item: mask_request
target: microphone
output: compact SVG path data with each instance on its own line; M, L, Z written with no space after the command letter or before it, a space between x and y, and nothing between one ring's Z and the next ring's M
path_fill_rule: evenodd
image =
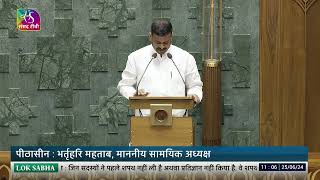
M179 69L176 64L172 58L172 54L171 53L167 53L167 56L170 60L171 58L171 60L179 73L180 76L185 86L186 89L186 85L184 78L183 80L183 78ZM185 96L186 94L186 90L185 91Z
M185 80L183 78L179 69L176 64L172 58L172 54L171 53L167 53L167 56L170 60L171 58L171 60L175 66L177 70L178 71L181 78L185 86L185 96L187 96L187 92ZM185 116L186 116L188 111L186 108L184 115Z
M149 62L142 75L138 83L137 82L136 91L137 95L138 93L138 91L139 85L141 81L142 80L145 73L152 60L156 58L157 57L157 53L153 53L155 54L152 54L152 56ZM141 109L139 109L140 116L143 117L143 115L141 111Z
M152 57L149 62L142 75L140 79L137 84L136 89L137 94L138 92L139 85L141 81L142 80L145 73L148 68L148 67L153 59L157 57L157 53L153 53L155 54L152 54Z

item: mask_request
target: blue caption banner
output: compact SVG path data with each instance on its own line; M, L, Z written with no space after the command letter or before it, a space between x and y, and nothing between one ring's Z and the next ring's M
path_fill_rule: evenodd
M104 146L92 147L82 146L76 147L74 146L70 147L46 146L13 146L11 149L11 157L12 161L308 161L308 147L228 147L204 147L200 146L186 147L177 146L169 147L162 146L154 147L127 147L123 146L119 147ZM288 168L292 166L283 166L283 168Z

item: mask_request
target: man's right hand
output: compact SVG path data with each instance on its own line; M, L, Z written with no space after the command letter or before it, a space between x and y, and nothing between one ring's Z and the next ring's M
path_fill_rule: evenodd
M144 89L139 89L137 93L136 92L135 96L146 96L150 93L149 92L145 92Z

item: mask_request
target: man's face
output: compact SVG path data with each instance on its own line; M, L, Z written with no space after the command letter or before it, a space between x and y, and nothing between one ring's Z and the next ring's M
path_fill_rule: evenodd
M172 33L170 33L164 36L159 36L155 34L150 33L149 35L149 39L152 44L152 45L156 52L162 55L168 50L171 44L172 38Z

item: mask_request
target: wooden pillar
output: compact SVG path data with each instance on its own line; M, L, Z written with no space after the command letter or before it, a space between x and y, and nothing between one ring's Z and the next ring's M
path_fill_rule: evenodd
M202 131L202 145L206 146L219 145L221 144L221 61L214 59L209 59L204 62L203 67L203 91L202 110L203 114Z

